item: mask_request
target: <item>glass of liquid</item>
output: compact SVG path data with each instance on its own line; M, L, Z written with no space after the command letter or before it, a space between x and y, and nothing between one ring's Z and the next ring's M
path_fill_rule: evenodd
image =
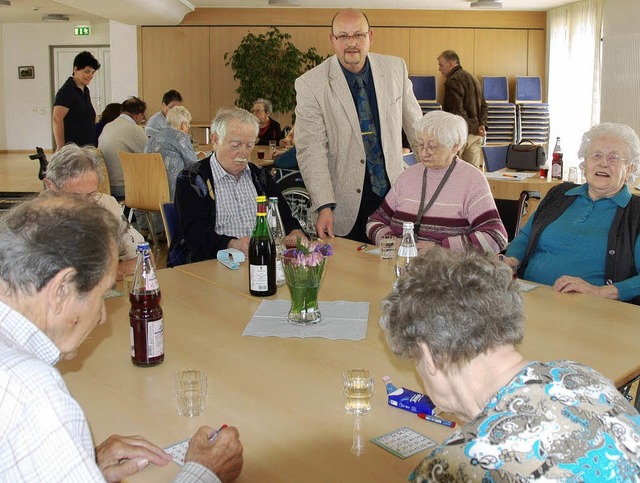
M356 368L348 370L343 373L343 391L345 398L345 412L353 414L366 414L370 412L374 385L374 377L372 373L365 369Z

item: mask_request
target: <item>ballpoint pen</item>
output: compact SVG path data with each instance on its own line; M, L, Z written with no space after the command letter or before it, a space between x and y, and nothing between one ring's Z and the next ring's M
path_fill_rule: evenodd
M213 442L217 437L219 433L219 432L228 427L228 425L224 424L219 428L219 429L215 431L211 437L209 438L209 442Z
M504 177L515 178L519 178L517 177L519 176L510 174L504 173L501 175Z
M456 422L448 420L435 416L423 413L421 413L417 415L417 416L422 419L439 424L452 428L456 427Z

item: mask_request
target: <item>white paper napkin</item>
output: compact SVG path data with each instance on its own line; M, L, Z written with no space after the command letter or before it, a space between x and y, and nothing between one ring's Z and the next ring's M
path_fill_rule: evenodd
M291 337L305 338L314 337L333 339L362 340L366 335L369 307L369 302L351 302L347 301L325 302L319 302L319 307L322 314L322 319L319 323L302 326L288 323L286 319L290 306L290 300L263 300L243 332L243 336L267 337L271 336L284 338Z

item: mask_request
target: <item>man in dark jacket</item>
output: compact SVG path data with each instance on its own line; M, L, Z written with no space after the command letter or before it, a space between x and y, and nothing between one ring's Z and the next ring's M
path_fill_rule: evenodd
M457 153L461 158L481 169L483 162L482 149L483 139L486 134L487 112L487 105L479 81L472 75L461 67L458 55L453 50L445 50L438 58L439 71L446 77L443 110L463 117L468 125L468 133L467 144Z
M235 108L219 112L211 125L211 138L214 148L213 155L192 165L178 175L174 200L178 221L178 226L170 249L168 265L172 266L215 258L219 250L230 248L238 249L247 255L250 236L256 220L256 195L278 196L278 206L287 235L293 238L305 236L298 222L292 215L289 205L282 195L276 183L267 171L248 162L258 131L258 122L254 115L243 109Z

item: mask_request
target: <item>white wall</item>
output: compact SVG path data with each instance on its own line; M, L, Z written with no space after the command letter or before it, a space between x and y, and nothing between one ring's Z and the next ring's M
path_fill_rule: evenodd
M122 102L127 98L138 94L138 82L137 27L133 26L111 21L110 26L111 80L112 102Z
M640 17L640 3L636 0L608 0L605 6L604 19L602 84L601 121L624 123L630 126L640 134L640 25L637 21Z
M0 150L32 150L37 145L49 150L52 146L51 113L53 99L51 89L50 58L50 46L101 45L110 45L109 22L91 22L92 34L87 37L76 37L73 33L73 23L57 24L44 23L32 24L0 24L1 35L0 44L0 64L2 75L0 82L0 114L2 118L0 122ZM35 79L18 80L18 66L31 65L35 67ZM70 64L69 75L73 71ZM133 51L137 50L134 43Z

